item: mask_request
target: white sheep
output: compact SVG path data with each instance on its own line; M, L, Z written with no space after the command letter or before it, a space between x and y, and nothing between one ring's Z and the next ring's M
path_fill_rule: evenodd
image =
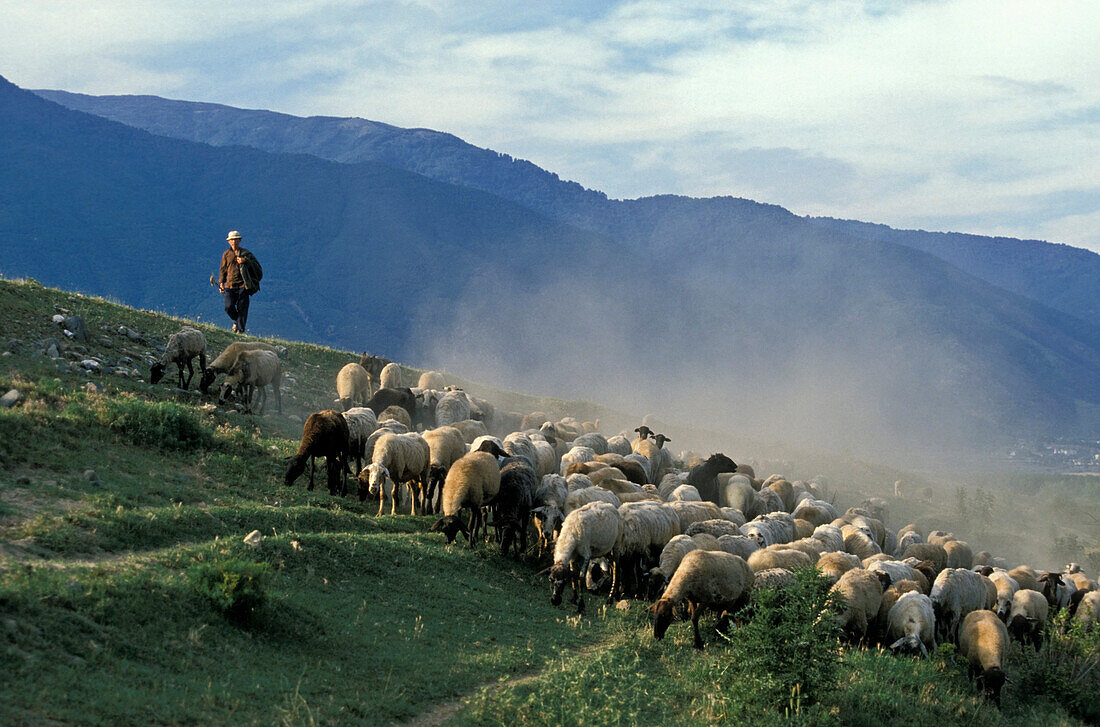
M679 486L669 495L668 500L689 501L701 502L702 499L697 489L693 485L684 484Z
M895 555L900 557L910 545L924 542L923 537L920 533L913 531L909 531L897 537L897 544L893 552Z
M245 400L245 411L252 412L259 399L259 414L263 413L267 398L266 387L271 384L275 394L278 410L281 414L281 363L276 353L264 350L242 351L227 376L223 386L223 394L234 389L243 392Z
M385 365L382 369L379 378L381 388L388 388L394 389L402 387L402 372L399 364L391 362Z
M960 622L971 612L985 608L988 598L988 592L985 583L989 581L984 576L965 569L945 569L936 576L930 595L934 606L936 618L936 635L939 642L955 641Z
M555 540L565 516L565 504L569 493L567 480L559 474L548 474L542 477L540 486L535 495L532 513L539 536L539 555Z
M846 571L862 567L858 556L841 551L830 551L821 555L816 564L817 569L834 584Z
M997 603L995 611L1001 619L1007 621L1007 615L1012 605L1015 593L1019 590L1019 583L1009 575L1007 571L1001 570L993 570L987 577L993 582L997 590Z
M754 540L738 534L734 535L728 535L724 534L717 537L718 548L723 551L748 559L752 553L759 549L758 543Z
M842 574L830 589L839 595L844 605L844 609L838 617L838 623L846 635L853 640L862 640L866 635L868 626L878 613L885 588L889 586L889 576L881 572L873 572L860 568L855 568Z
M440 372L434 371L426 371L419 376L417 387L422 389L439 390L443 389L446 385L444 377ZM384 374L385 369L382 370Z
M471 403L463 391L452 391L444 395L435 406L435 416L437 426L451 425L471 418Z
M156 384L162 378L168 364L175 363L178 371L178 384L180 389L188 389L194 375L193 358L199 357L200 372L206 372L206 341L201 331L194 328L185 326L176 333L170 335L166 343L166 349L157 362L151 366L150 384ZM185 382L183 371L185 365L187 367L188 375Z
M620 434L611 437L607 439L607 448L608 452L613 452L624 456L630 454L632 451L629 440L624 436Z
M658 566L650 571L651 581L657 588L662 589L673 575L685 555L689 552L700 548L698 542L691 536L684 534L673 536L663 548L658 560Z
M753 552L747 562L754 573L771 568L781 568L792 571L802 568L813 567L815 560L809 555L796 549L783 548L777 549L767 548Z
M569 582L572 588L572 602L577 603L578 613L584 613L583 585L591 559L610 554L621 536L623 524L617 508L605 502L591 502L568 513L563 523L555 545L554 562L549 573L551 588L550 603L555 606L560 604L565 584Z
M231 369L240 353L247 350L267 350L277 352L274 346L262 342L252 341L245 342L235 342L228 345L208 366L203 369L202 376L200 380L200 389L203 394L208 394L210 385L213 384L219 374L225 374Z
M356 404L365 405L370 397L370 380L369 375L365 368L357 363L348 363L338 371L336 383L337 397L334 403L339 404L344 411Z
M936 648L934 631L935 627L935 617L932 601L927 595L917 592L908 592L902 594L890 609L887 618L887 641L891 642L889 648L895 652L903 650L928 656Z
M451 425L459 430L467 444L473 444L479 437L488 436L488 431L484 422L471 419L466 419L455 423Z
M689 535L695 535L696 533L705 532L717 537L724 535L732 535L741 536L739 528L735 523L723 518L693 522L685 532Z
M1049 605L1043 595L1037 591L1028 589L1019 589L1014 593L1005 619L1008 630L1013 637L1023 643L1029 639L1037 651L1040 647L1049 612Z
M721 518L721 510L713 503L704 501L700 502L686 501L672 501L665 504L676 512L680 520L681 532L685 532L692 523L701 521Z
M349 454L356 459L356 475L362 470L362 463L365 456L368 440L378 427L377 417L371 409L364 407L353 407L342 413L342 415L348 425L349 437Z
M583 489L591 487L594 487L594 484L588 476L580 473L575 473L565 477L567 486L570 493Z
M837 511L835 507L827 501L810 498L803 500L792 510L793 518L807 520L811 522L816 526L827 524L837 518Z
M623 503L612 491L596 486L590 486L581 489L570 491L566 499L565 508L566 517L574 510L578 509L591 502L604 502L617 508Z
M692 550L684 556L661 596L654 606L654 635L658 640L662 639L672 619L675 608L682 602L687 602L692 623L694 637L693 644L695 648L702 649L704 644L700 635L698 623L703 610L712 609L719 614L718 630L724 632L730 616L747 604L753 583L753 573L744 559L721 551Z
M842 533L839 527L830 524L818 526L815 530L811 537L820 541L825 545L826 552L844 551L844 542Z
M383 434L375 443L371 463L367 468L367 494L379 497L378 515L382 515L387 481L393 482L391 514L396 514L400 486L405 485L410 492L412 514L417 514L417 504L424 509L424 495L430 472L430 448L424 438L418 433L411 432L404 434ZM360 473L361 481L364 473Z
M473 451L453 463L445 478L441 506L443 517L431 527L431 532L444 532L450 544L460 531L467 539L469 548L473 548L483 522L482 507L491 503L500 490L500 467L496 456L487 452ZM463 508L471 511L469 526L462 522L460 515Z
M962 568L969 569L973 567L973 557L972 550L966 542L958 540L953 540L942 544L947 554L947 567L954 568Z
M574 446L561 457L559 468L559 474L565 476L570 465L594 461L596 454L594 450L590 447L580 447Z
M1076 621L1081 622L1086 630L1090 630L1100 625L1100 590L1092 590L1085 593L1078 603L1076 612L1071 617Z
M633 583L635 587L633 593L639 593L641 586L642 562L651 552L658 553L674 537L680 534L680 523L677 514L670 508L660 503L649 501L624 503L618 508L622 523L622 529L614 550L614 566L611 598L617 599L626 592L625 583Z

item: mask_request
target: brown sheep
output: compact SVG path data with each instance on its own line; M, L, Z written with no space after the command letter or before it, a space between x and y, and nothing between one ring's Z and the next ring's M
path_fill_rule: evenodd
M346 494L346 483L343 478L349 446L349 428L343 416L334 410L325 410L310 415L304 424L302 439L298 452L290 458L284 480L284 485L291 486L304 471L307 460L310 464L310 479L308 490L312 491L314 486L313 478L315 458L322 456L326 457L326 467L329 491L331 495Z

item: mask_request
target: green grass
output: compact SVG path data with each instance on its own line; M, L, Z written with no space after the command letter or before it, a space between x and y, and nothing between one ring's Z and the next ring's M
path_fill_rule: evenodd
M314 492L281 485L286 457L295 451L305 415L331 405L334 373L357 354L288 341L283 415L247 416L209 407L202 398L128 377L75 373L42 355L35 341L61 337L49 317L60 308L84 317L92 338L89 354L139 359L181 324L177 319L26 283L0 283L0 358L0 393L17 387L24 397L14 408L0 410L0 689L0 725L299 724L388 724L461 700L453 721L468 724L772 724L781 720L809 724L1076 724L1054 700L1058 679L1037 680L1048 690L1030 701L1008 687L1003 714L978 699L964 672L947 658L903 661L877 651L843 650L827 639L816 643L840 661L817 685L791 697L789 677L764 677L746 650L769 639L770 630L736 632L731 644L710 633L703 654L692 649L689 624L675 622L663 642L655 642L645 605L634 601L626 612L604 607L592 596L587 618L550 605L541 563L500 558L484 547L470 552L427 532L432 517L373 516L377 504L328 496L322 476ZM590 418L612 415L597 406L498 392L474 385L471 391L507 398L509 408ZM260 607L245 619L217 599L224 572L260 575L252 593ZM835 479L847 502L857 501L897 474L859 464ZM200 323L213 352L236 338L224 330ZM117 333L120 324L144 333L149 343L136 343ZM1058 676L1067 667L1053 656L1042 674ZM265 536L255 548L242 541L254 529ZM1017 677L1036 664L1021 660L1012 666ZM103 394L85 390L89 379L102 386Z

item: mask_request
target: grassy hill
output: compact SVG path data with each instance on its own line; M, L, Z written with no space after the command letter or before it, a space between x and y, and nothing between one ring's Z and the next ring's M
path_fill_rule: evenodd
M588 616L549 606L542 562L501 558L484 545L471 553L427 532L430 517L372 516L377 506L280 485L285 458L296 449L303 416L331 403L334 372L355 354L288 340L283 415L245 416L166 385L147 385L145 360L182 321L25 282L0 281L0 395L15 387L21 401L0 411L0 711L0 725L76 724L660 724L773 723L787 716L791 722L830 724L1079 724L1066 711L1066 680L1037 681L1027 675L1060 676L1054 657L1014 655L1009 674L1024 686L1007 688L1002 713L979 700L947 649L926 661L897 660L876 650L826 648L839 668L818 685L815 704L791 696L791 683L738 665L753 664L745 644L711 644L702 655L691 650L689 628L675 624L663 642L654 641L643 603L619 611L591 596ZM808 459L783 462L792 475L824 465L844 507L902 477L932 494L893 503L903 519L951 493L953 485L864 464ZM514 409L613 419L616 415L591 404L533 398L467 382L471 388ZM91 340L78 350L50 319L57 312L82 316ZM1080 493L1047 489L1043 497L1087 497L1095 513L1096 482L1082 482ZM223 330L197 323L215 352L234 338ZM99 359L101 372L88 374L78 361ZM764 635L761 654L784 645ZM1091 532L1066 518L1066 534ZM44 354L51 342L66 350L56 359ZM253 529L264 537L256 546L243 541ZM253 611L223 608L230 603L255 606Z

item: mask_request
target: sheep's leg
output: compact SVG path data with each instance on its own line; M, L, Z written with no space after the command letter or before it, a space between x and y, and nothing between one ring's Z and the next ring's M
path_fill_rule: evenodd
M310 474L308 490L313 492L314 486L314 479L315 465L316 457L311 455L310 460Z
M693 645L695 649L704 649L704 643L701 637L699 629L699 622L703 609L701 604L689 600L690 615L693 629L694 638Z
M608 596L608 603L612 603L616 600L621 588L621 572L622 570L621 557L614 554L611 560L612 581L611 589Z
M274 389L276 397L277 406L277 410L280 415L282 413L281 394L281 387L278 377L273 384Z
M479 506L473 506L470 521L470 537L468 541L468 549L473 549L481 526L481 511Z
M262 415L266 404L266 386L260 386L257 396L259 400L259 414Z
M182 366L180 366L180 372L181 388L188 390L194 374L192 359L188 358L186 361L188 371L188 375L184 383L182 372Z
M401 486L395 479L393 482L391 504L391 515L396 515Z
M577 613L582 615L585 611L584 590L586 583L587 574L590 563L590 557L586 557L583 562L580 574L576 582L575 591L578 597L577 604Z

